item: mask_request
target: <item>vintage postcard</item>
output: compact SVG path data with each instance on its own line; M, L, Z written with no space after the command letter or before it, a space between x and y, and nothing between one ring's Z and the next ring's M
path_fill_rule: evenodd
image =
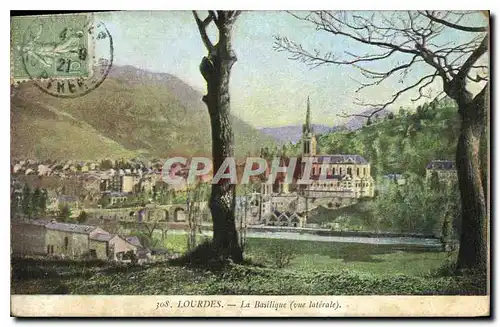
M10 178L11 315L17 317L474 317L490 316L490 59L489 11L194 11L133 11L11 15L10 74L11 173Z

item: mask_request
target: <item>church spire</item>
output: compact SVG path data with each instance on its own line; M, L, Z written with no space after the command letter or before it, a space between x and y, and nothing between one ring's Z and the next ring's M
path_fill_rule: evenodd
M303 135L313 133L313 130L311 124L311 120L310 115L311 117L310 108L310 97L308 96L307 100L307 104L306 119L304 124L303 125Z
M312 132L312 130L310 120L310 97L308 96L307 100L307 104L306 119L305 126L306 132Z
M302 150L303 156L312 156L316 155L316 141L311 123L311 113L310 102L310 98L308 95L307 101L307 105L306 118L305 122L303 126L303 133L302 140L303 148Z

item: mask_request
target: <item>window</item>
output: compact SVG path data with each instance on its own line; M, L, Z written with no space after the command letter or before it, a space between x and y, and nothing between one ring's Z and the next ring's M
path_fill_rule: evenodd
M363 168L363 174L366 175L366 168Z
M356 175L358 175L359 177L360 171L358 167L356 170Z
M352 168L347 168L347 173L348 175L352 175Z
M97 258L96 250L95 249L91 249L90 252L90 257L95 259L96 258Z
M335 167L333 167L332 170L332 175L335 175Z
M64 240L65 251L69 250L68 249L69 244L69 240L68 237L65 237Z
M339 175L342 175L342 167L340 167L339 170Z

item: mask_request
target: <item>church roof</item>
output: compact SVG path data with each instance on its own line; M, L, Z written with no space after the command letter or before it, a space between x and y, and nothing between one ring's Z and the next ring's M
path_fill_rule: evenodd
M355 154L337 154L333 155L321 155L315 156L315 162L322 163L328 160L329 160L329 163L336 164L343 163L364 164L368 164L368 161L363 157L359 155Z
M427 169L433 169L446 170L450 170L455 169L455 164L453 161L449 160L433 160L427 165Z

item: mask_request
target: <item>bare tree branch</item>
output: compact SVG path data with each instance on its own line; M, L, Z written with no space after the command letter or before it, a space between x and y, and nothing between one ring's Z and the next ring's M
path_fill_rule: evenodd
M486 53L488 49L488 36L485 36L482 41L480 45L476 49L469 57L462 66L458 74L457 75L458 77L462 77L467 74L480 57Z
M214 14L209 11L209 15L205 20L201 21L201 20L196 12L197 11L192 11L201 36L203 42L209 54L213 53L215 50L215 48L210 39L208 36L206 28L207 28L210 23L214 20Z
M211 17L211 18L216 25L218 25L218 17L216 12L212 10L209 10L209 17Z
M436 22L443 25L459 30L469 32L486 32L488 31L488 27L482 27L484 26L478 27L472 27L455 24L443 19L441 19L433 15L428 11L425 11L424 15L432 21Z
M395 93L389 101L382 103L369 103L359 102L360 105L369 106L374 109L369 116L363 115L354 115L356 116L360 116L368 118L385 109L390 105L394 103L400 96L408 91L417 87L421 85L425 80L431 79L431 81L426 83L420 87L422 89L431 84L437 74L435 73L433 74L424 76L416 82L402 89ZM420 90L419 88L419 92L421 92Z
M366 81L357 81L360 85L356 92L368 87L379 85L393 75L400 76L400 82L403 83L414 65L423 63L431 66L435 71L412 84L395 93L388 101L381 103L358 103L375 109L368 115L364 114L353 115L368 118L392 104L404 93L414 89L418 89L418 95L411 100L417 101L425 97L430 98L424 91L432 86L437 76L441 78L445 90L456 88L453 84L466 79L476 82L485 82L488 78L484 75L473 77L469 74L471 69L485 67L476 61L488 51L487 36L479 35L458 44L451 40L444 40L438 36L449 26L459 30L464 27L469 31L482 32L488 29L475 30L460 23L463 18L470 13L464 12L421 12L417 11L365 14L322 11L313 11L300 17L297 13L289 12L295 18L312 24L317 31L324 32L383 50L373 54L355 54L351 49L335 56L332 52L321 52L317 49L307 50L300 44L281 36L275 36L274 49L278 52L287 52L290 60L296 60L304 63L314 69L323 65L334 65L349 66L357 68ZM383 66L389 64L392 68L385 71L374 69L372 63L381 61ZM400 60L394 64L395 53L400 56L411 56L406 61Z

